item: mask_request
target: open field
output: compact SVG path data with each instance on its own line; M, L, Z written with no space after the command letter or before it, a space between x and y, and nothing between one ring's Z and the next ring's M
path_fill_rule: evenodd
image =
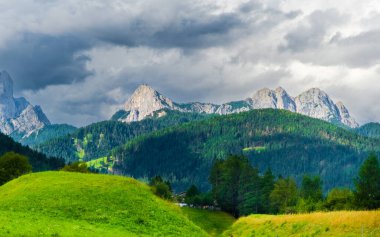
M246 236L295 236L293 237L300 236L339 236L352 237L357 236L376 237L380 236L380 210L376 211L347 211L320 213L289 215L280 215L276 216L270 215L253 215L241 218L228 230L223 233L223 236L245 237Z

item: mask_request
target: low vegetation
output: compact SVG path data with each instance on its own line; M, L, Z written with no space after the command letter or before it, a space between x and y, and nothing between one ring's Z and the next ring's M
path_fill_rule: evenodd
M184 207L180 209L191 221L204 230L211 236L219 236L226 230L231 227L235 219L230 215L222 211L206 210L195 208Z
M223 233L223 236L230 237L230 236L239 237L263 236L284 237L292 236L297 237L305 236L352 237L358 236L375 237L380 236L380 210L376 211L345 211L335 212L302 214L290 215L253 215L241 218L228 230Z

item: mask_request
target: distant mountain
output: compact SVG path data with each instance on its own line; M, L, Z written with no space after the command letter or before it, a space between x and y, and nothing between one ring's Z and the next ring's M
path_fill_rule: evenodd
M369 138L356 134L354 130L342 128L327 122L283 110L269 109L261 109L241 113L215 117L172 127L140 136L113 150L107 161L107 167L112 166L115 173L140 178L147 178L159 175L170 180L176 191L182 191L192 184L196 184L204 190L209 189L208 178L211 165L215 160L224 159L230 154L243 154L247 156L254 166L258 167L261 173L270 167L275 175L290 176L295 178L299 183L305 173L321 176L326 191L334 187L351 186L361 164L370 152L374 151L380 154L380 140ZM270 99L264 103L273 103ZM328 100L325 105L331 105Z
M32 106L24 97L18 98L13 98L13 81L9 74L5 71L0 72L0 73L0 131L3 133L8 135L16 132L25 136L28 136L32 133L42 128L47 125L50 125L50 122L39 106Z
M223 115L248 111L254 109L261 109L268 108L288 110L292 112L296 112L307 116L324 120L336 124L354 128L358 127L358 123L351 116L349 112L342 102L334 103L330 97L324 92L318 88L314 88L307 91L294 98L289 95L284 89L280 87L275 90L265 88L258 91L248 98L240 101L230 102L220 105L209 103L187 103L183 104L177 103L166 97L147 85L140 85L125 104L124 109L113 116L118 118L119 121L126 122L140 121L149 116L154 112L163 109L175 110L182 112L187 112L213 114Z
M368 123L356 129L356 132L364 136L374 138L380 138L380 123Z
M26 146L21 145L20 143L16 142L8 136L0 133L0 156L7 152L12 151L23 155L28 157L29 162L32 166L33 171L35 172L39 171L54 170L62 168L64 165L64 160L52 157L48 157L43 154L33 150Z

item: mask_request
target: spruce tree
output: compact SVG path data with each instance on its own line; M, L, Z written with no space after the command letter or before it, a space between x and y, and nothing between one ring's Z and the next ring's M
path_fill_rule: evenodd
M359 208L368 209L375 209L380 208L380 170L378 158L375 154L371 154L368 159L364 162L359 171L358 178L355 183L356 188L355 195L355 200L356 204Z

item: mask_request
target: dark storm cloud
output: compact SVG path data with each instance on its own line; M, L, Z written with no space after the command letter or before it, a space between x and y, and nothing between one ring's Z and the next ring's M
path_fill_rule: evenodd
M238 13L224 14L214 16L203 16L195 17L195 16L180 18L173 22L157 26L157 28L150 28L151 22L145 20L143 15L136 19L131 23L118 25L107 25L102 28L95 29L90 34L103 41L113 44L133 47L138 46L146 46L158 48L170 48L174 47L185 48L201 48L211 46L215 46L223 44L231 40L231 37L227 35L231 30L244 27L247 24L241 20Z
M89 48L91 45L84 40L71 36L51 36L39 34L24 33L19 39L10 43L5 47L0 49L0 68L7 70L11 74L15 81L15 87L22 90L27 89L36 90L44 88L48 85L54 85L67 84L84 80L88 76L93 73L86 69L85 65L90 59L84 55L75 55L81 51Z

